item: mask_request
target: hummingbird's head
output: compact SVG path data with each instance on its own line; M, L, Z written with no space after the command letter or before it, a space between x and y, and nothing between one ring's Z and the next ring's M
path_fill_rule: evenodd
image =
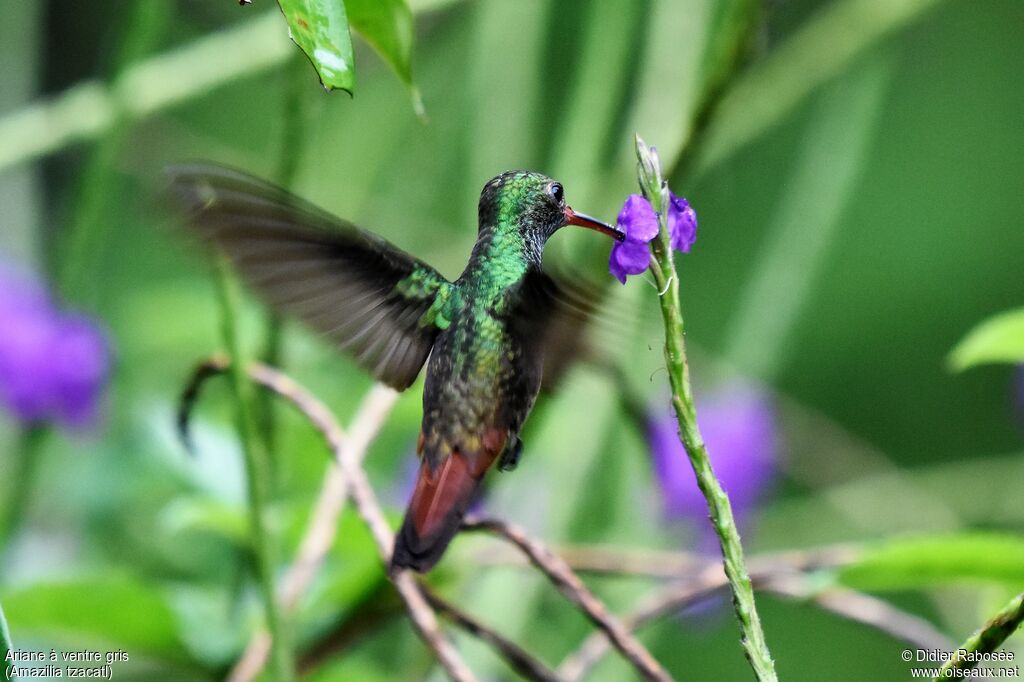
M508 226L519 230L528 241L541 247L554 232L566 225L576 225L599 231L621 241L625 240L625 233L615 227L576 211L566 204L563 187L559 182L539 173L527 171L506 171L489 181L482 190L479 205L479 222L481 230L503 226Z

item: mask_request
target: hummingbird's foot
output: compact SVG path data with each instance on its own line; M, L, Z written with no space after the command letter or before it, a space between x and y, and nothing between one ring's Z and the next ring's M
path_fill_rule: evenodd
M512 471L517 467L520 457L523 445L521 439L516 435L511 435L509 440L500 458L498 467L500 471Z

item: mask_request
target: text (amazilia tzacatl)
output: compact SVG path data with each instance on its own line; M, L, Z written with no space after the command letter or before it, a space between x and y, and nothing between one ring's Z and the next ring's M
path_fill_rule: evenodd
M621 241L625 236L619 229L573 210L565 202L562 184L536 172L507 171L487 182L479 199L479 233L465 270L451 283L432 267L377 236L329 214L280 189L238 171L211 165L193 165L170 168L173 193L188 209L191 222L200 235L224 252L251 286L274 308L299 318L343 348L380 381L401 391L411 386L426 362L422 426L417 449L422 459L419 474L401 530L396 537L391 567L427 571L437 562L458 529L485 473L497 462L502 469L514 466L522 446L518 435L541 387L546 341L561 302L558 284L541 269L544 244L558 229L568 224L595 229Z

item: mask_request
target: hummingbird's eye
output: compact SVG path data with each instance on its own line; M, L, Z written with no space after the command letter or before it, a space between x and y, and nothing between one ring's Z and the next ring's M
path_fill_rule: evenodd
M562 185L558 183L553 183L548 186L548 191L553 197L557 203L561 204L564 198L564 194Z

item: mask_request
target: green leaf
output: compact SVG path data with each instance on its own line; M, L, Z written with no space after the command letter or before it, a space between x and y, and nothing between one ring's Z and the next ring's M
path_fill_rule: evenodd
M854 588L879 590L916 588L967 581L1001 582L1018 588L1024 581L1024 538L1015 535L991 533L964 533L953 535L916 537L890 541L868 549L857 562L842 568L837 575L841 583Z
M150 655L170 660L190 660L177 632L177 622L164 595L159 591L127 576L106 576L82 577L64 581L36 583L5 593L4 604L9 618L19 632L36 633L59 637L70 646L77 644L119 647L131 652Z
M178 533L199 532L209 533L228 541L241 548L250 549L248 517L243 507L207 498L194 497L175 500L166 508L162 516L163 525L173 535Z
M345 0L350 24L375 50L389 65L408 88L412 97L414 108L418 115L423 115L423 107L419 92L413 82L411 64L413 40L413 19L411 10L405 0Z
M355 651L345 656L338 656L327 661L321 666L310 672L307 682L332 682L338 680L360 680L360 682L388 682L395 679L395 673L385 665L360 651Z
M949 357L949 364L954 371L961 371L981 364L1000 363L1024 363L1024 308L1019 308L993 316L978 325L954 348Z
M9 667L7 660L8 653L14 650L4 612L3 607L0 605L0 661L4 661L2 669L4 679L9 679L8 673Z
M313 64L325 89L342 89L352 94L354 86L354 58L345 5L341 0L279 0L279 5L287 20L291 39L300 47Z

